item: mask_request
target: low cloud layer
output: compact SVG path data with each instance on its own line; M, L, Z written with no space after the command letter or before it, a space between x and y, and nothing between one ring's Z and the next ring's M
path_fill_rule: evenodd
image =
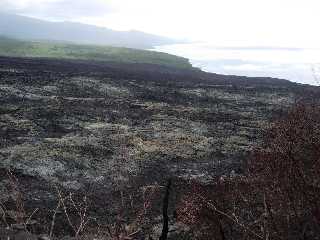
M26 15L55 20L72 20L77 18L86 17L96 17L103 16L116 10L110 5L106 1L100 0L40 0L36 1L32 0L0 0L0 9L5 12L9 12L9 13Z

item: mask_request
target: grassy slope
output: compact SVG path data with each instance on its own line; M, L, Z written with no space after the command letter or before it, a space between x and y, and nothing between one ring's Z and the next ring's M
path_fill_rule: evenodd
M132 63L147 63L183 68L190 68L192 67L188 60L184 58L168 54L151 51L126 48L122 48L105 46L83 45L64 43L42 42L34 42L18 40L0 37L0 55L4 56L25 57L35 57L56 58L79 59L85 60L106 61Z

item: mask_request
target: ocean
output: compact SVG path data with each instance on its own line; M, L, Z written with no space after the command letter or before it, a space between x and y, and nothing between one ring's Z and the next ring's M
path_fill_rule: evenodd
M208 43L190 43L186 44L167 45L156 47L154 50L168 53L188 58L193 65L205 71L222 74L231 75L249 76L254 77L271 77L290 80L295 82L313 85L320 85L320 49L296 48L264 47L217 47Z

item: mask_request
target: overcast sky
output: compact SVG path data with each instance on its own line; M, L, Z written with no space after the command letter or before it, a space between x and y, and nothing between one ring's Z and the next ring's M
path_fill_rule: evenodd
M267 46L290 47L320 48L320 0L315 0L0 0L0 7L3 11L52 20L66 20L83 22L120 30L127 30L134 29L171 37L209 42L218 46Z

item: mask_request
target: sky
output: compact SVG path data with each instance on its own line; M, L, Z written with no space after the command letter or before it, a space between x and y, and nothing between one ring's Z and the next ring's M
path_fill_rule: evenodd
M184 39L193 41L208 42L217 46L261 46L284 47L313 48L320 48L320 33L319 29L320 17L320 0L315 0L0 0L0 10L48 20L61 21L73 21L97 25L119 30L138 30L179 39Z

